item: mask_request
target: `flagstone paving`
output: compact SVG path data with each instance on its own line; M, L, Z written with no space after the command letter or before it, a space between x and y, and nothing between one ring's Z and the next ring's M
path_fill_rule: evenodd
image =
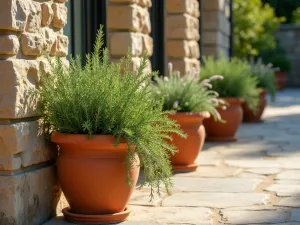
M243 124L237 135L239 139L236 143L206 143L204 149L200 154L197 161L200 165L197 171L190 173L173 174L174 184L173 193L170 197L164 193L160 197L156 197L153 202L149 203L149 193L147 189L135 191L130 202L132 210L131 217L121 225L178 225L182 224L195 225L300 225L300 90L287 90L279 94L276 102L268 107L264 115L265 122L260 124ZM70 224L58 217L44 225L65 225Z

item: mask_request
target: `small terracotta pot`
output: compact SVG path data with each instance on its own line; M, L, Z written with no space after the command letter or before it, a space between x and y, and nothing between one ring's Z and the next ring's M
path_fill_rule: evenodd
M177 172L192 171L196 170L198 166L195 162L196 159L203 146L205 138L205 129L203 125L203 120L209 117L209 114L201 113L177 113L173 115L169 115L170 118L177 121L184 133L188 135L186 139L183 138L175 134L171 134L173 139L172 144L178 148L178 152L170 158L173 170Z
M276 85L278 89L279 90L283 90L285 88L287 80L287 72L276 72L275 75L275 79Z
M237 140L235 136L239 126L242 121L243 117L243 113L242 109L241 104L243 101L241 99L237 98L224 98L223 100L227 102L228 104L227 109L224 110L220 108L218 110L223 120L227 122L224 123L215 121L212 117L204 121L203 123L205 127L207 136L206 139L207 141L222 142L228 142L235 141Z
M70 207L63 210L66 220L76 223L97 224L119 222L125 220L131 212L126 206L135 187L139 173L139 158L135 154L135 161L132 169L130 173L132 180L132 185L129 187L126 182L126 167L124 163L127 153L127 145L123 142L116 147L114 145L116 139L110 135L94 135L89 140L87 135L54 133L50 139L60 147L60 153L57 160L58 178L62 188Z
M264 89L260 94L258 110L255 112L249 108L247 103L245 101L242 105L243 111L243 122L250 123L258 123L263 122L261 119L262 115L267 104L267 99L266 97L267 93L267 89Z

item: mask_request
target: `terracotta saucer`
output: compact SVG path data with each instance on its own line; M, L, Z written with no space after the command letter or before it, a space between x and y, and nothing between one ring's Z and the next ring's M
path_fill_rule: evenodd
M101 224L105 224L116 223L121 222L127 219L127 218L131 212L131 209L127 206L124 211L119 213L112 214L94 215L87 215L71 213L69 207L62 209L62 212L66 220L72 223L79 224L91 224L89 225L95 224L99 225Z
M195 163L194 164L184 165L172 165L172 168L174 172L191 172L197 170L197 169L199 165Z
M209 142L236 142L237 140L237 138L235 137L206 137L206 138L205 140Z

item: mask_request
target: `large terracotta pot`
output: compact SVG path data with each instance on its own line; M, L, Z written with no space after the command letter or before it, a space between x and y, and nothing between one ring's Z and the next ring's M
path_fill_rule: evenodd
M267 104L267 100L266 96L267 94L267 90L265 89L260 93L259 104L257 111L255 112L249 108L247 103L245 101L242 105L243 111L243 121L247 123L257 123L262 122L261 117Z
M130 213L130 209L126 206L135 187L139 173L139 157L135 155L136 160L130 173L132 180L132 185L129 187L126 183L126 167L124 163L127 152L127 145L123 142L116 147L114 145L116 139L112 136L108 135L95 135L90 138L86 135L54 133L50 139L59 146L60 152L57 162L58 178L62 188L70 207L63 210L66 220L76 223L95 224L119 222L125 220Z
M275 79L276 85L278 89L279 90L283 90L285 88L287 80L287 72L276 72L275 75Z
M169 116L170 118L177 121L184 133L188 135L186 139L183 138L175 134L172 135L173 140L172 143L174 145L178 148L178 152L170 158L172 165L173 170L178 172L183 171L192 171L196 170L198 166L195 162L196 159L203 146L205 138L205 129L203 125L203 120L209 116L209 114L201 113L178 113Z
M238 98L224 98L223 100L227 102L228 104L227 108L223 110L223 109L219 108L218 111L220 113L221 117L224 121L227 121L224 123L215 121L212 117L204 121L204 123L203 123L205 127L207 136L206 139L208 141L223 142L227 142L236 141L236 139L235 135L241 122L242 122L243 114L242 108L241 106L242 100Z

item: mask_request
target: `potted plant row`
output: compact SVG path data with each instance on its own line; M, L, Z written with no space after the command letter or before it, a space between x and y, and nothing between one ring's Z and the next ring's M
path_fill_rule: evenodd
M212 90L216 91L221 99L226 102L227 106L218 108L218 111L223 121L215 121L212 117L204 121L204 125L207 133L207 140L210 141L225 142L236 141L235 135L241 122L242 122L243 116L242 103L246 102L248 106L251 110L256 111L259 99L259 92L257 88L257 78L251 75L251 71L247 62L236 58L228 59L222 57L218 60L216 60L212 57L206 57L204 60L204 65L201 70L200 82L204 82L216 74L222 75L225 78L211 81L212 86Z
M151 186L151 197L154 192L159 192L162 184L168 192L172 183L170 177L172 173L169 157L176 152L175 147L165 140L174 135L184 136L176 122L162 111L162 102L150 97L148 85L151 85L152 74L144 74L147 63L146 56L142 59L140 67L135 72L130 69L131 58L130 54L118 63L110 63L107 49L101 51L103 43L103 34L100 29L95 45L94 52L87 56L86 66L81 66L81 59L71 60L70 67L66 69L59 57L52 64L52 71L50 75L44 75L41 80L42 86L37 93L39 100L39 113L43 119L45 126L51 134L51 140L59 147L59 155L57 161L58 178L70 207L63 210L63 214L68 221L76 223L94 224L111 223L123 221L128 217L130 210L127 204L137 182L140 166L143 166L145 178L141 184Z
M259 90L259 101L258 106L256 111L253 110L249 108L248 104L246 102L242 105L244 114L243 119L244 122L251 123L255 123L262 122L261 118L265 108L267 104L267 93L269 93L271 97L271 100L274 101L276 93L276 86L274 74L274 69L273 69L271 64L266 65L262 63L262 59L258 59L256 63L252 62L251 63L250 68L252 75L253 76L257 78L258 84L257 82L257 87Z
M171 158L172 167L174 172L187 171L192 171L197 169L198 165L195 161L204 144L205 136L205 130L202 122L211 115L214 119L219 120L221 119L219 114L216 109L221 103L221 101L217 99L217 92L209 90L210 84L209 82L203 83L199 83L199 71L191 70L188 74L181 76L179 71L173 71L173 66L169 63L169 76L160 77L158 76L155 77L155 82L152 86L152 96L158 101L163 99L163 110L168 114L170 118L178 123L183 132L187 134L187 138L185 139L175 133L172 136L172 143L178 148L178 152L174 154ZM222 76L214 76L209 80L222 79ZM169 114L170 111L175 111L175 114Z

